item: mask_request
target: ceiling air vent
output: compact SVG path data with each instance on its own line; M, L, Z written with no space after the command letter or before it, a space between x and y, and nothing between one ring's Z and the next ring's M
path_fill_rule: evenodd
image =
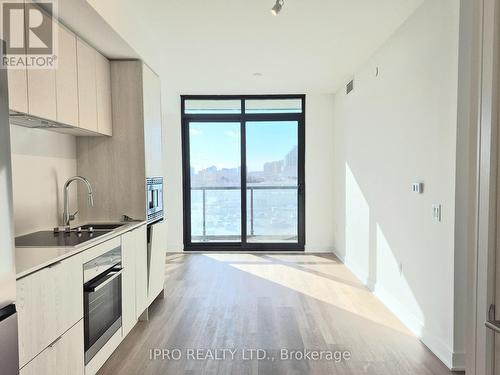
M351 80L346 86L346 95L353 91L354 87L354 80Z

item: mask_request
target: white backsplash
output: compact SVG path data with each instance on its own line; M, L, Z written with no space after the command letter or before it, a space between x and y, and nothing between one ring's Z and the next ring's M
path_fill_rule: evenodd
M73 136L61 134L41 129L32 129L11 125L12 170L13 178L13 187L15 234L17 236L41 230L51 229L60 224L63 207L63 185L69 177L76 175L76 138ZM77 188L75 184L71 187L70 198L70 205L72 213L77 210L76 196Z

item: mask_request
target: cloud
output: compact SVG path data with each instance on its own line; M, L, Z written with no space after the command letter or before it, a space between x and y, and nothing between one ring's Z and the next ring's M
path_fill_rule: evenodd
M239 138L239 134L237 132L231 131L227 131L226 130L225 135L232 138Z
M202 134L202 131L195 128L190 128L190 135L192 136L196 136Z

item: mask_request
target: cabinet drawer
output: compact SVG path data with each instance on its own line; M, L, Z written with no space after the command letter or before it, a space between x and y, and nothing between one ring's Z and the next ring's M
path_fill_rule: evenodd
M81 255L76 255L21 279L17 282L19 349L20 365L21 368L83 317L83 271Z
M44 374L59 375L84 375L84 345L83 320L80 320L77 324L72 327L44 350L35 358L20 370L20 375L40 375Z

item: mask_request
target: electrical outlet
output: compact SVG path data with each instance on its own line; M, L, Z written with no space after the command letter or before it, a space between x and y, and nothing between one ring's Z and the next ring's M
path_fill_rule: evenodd
M441 208L441 204L432 204L432 215L434 220L440 222L441 222L442 212Z

